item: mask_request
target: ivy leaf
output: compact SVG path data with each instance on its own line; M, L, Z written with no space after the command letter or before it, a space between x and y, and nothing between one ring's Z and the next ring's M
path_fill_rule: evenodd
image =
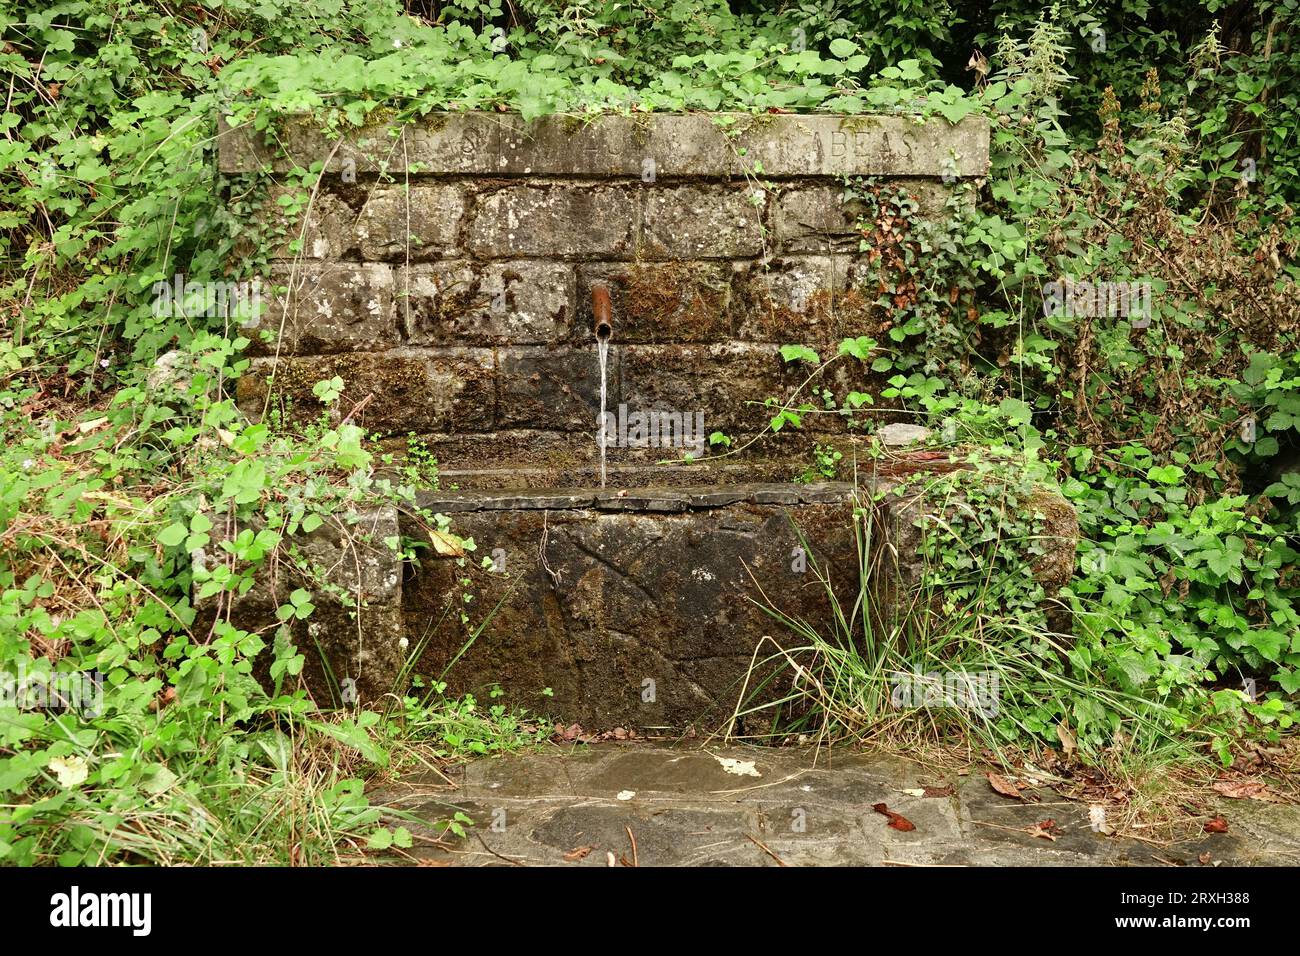
M157 537L157 541L165 547L175 547L179 545L188 537L189 530L183 523L177 522L164 529Z
M999 409L1001 414L1013 424L1022 426L1030 424L1032 417L1032 409L1026 402L1013 398L1005 398L1000 402Z
M858 45L852 41L845 38L836 38L830 42L829 49L832 55L840 59L844 59L854 54L858 49Z
M798 345L782 345L779 350L784 361L789 362L800 360L806 361L812 364L819 364L821 360L817 352L806 346Z

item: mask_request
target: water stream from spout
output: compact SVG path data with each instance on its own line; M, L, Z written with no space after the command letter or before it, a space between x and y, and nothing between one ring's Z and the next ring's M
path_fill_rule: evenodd
M602 490L606 485L606 451L607 439L606 420L607 388L607 362L610 336L597 336L600 376L600 417L598 421L598 442L600 450L600 479Z

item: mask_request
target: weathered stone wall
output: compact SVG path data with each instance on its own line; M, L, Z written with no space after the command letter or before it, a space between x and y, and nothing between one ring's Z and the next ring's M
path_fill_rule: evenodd
M400 129L377 125L335 142L308 124L290 124L267 149L260 133L222 127L220 165L227 174L323 162L325 171L307 212L293 220L271 280L283 289L259 321L252 369L239 385L239 402L255 414L266 405L274 369L273 407L312 418L320 413L311 384L338 374L346 384L341 413L370 396L359 420L381 435L427 435L440 458L458 465L462 487L501 485L489 472L504 458L537 469L541 485L590 473L599 400L599 372L592 328L591 288L602 283L612 291L613 332L608 371L609 409L702 411L706 430L742 435L761 429L768 416L757 402L787 394L807 373L781 362L779 345L837 342L843 335L882 334L883 317L859 285L865 271L852 209L842 202L844 175L894 178L918 197L924 217L941 217L956 184L987 171L987 124L974 116L957 125L902 117L769 115L605 117L588 123L558 116L529 124L507 115L438 115ZM663 454L611 448L613 465L648 465ZM870 387L862 369L845 364L838 373L841 386ZM809 421L809 431L840 427L835 415ZM626 485L661 480L627 474Z
M241 593L222 593L196 601L197 631L206 632L217 618L228 619L241 628L262 633L269 646L257 661L257 677L270 687L271 642L282 625L304 658L303 677L319 705L326 706L362 700L372 701L393 690L403 659L399 641L405 636L403 577L405 570L395 551L387 544L402 532L396 508L372 507L356 512L333 515L312 532L298 532L261 570L250 589ZM242 530L225 516L215 515L214 547L194 554L196 565L231 560L220 548ZM299 588L311 592L314 611L305 619L279 620L277 609L290 603L290 595Z

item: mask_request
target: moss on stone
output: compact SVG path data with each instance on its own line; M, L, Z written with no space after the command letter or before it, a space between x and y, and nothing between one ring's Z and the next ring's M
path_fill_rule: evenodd
M719 319L725 312L729 298L729 286L726 282L710 283L705 272L685 262L676 261L651 265L635 261L623 276L625 288L625 310L637 321L657 331L662 329L666 340L693 340L701 335L716 332Z

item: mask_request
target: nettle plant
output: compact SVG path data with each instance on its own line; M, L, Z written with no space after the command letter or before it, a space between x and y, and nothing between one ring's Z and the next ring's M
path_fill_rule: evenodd
M1300 689L1296 668L1300 663L1300 619L1297 615L1296 549L1287 530L1251 512L1247 495L1226 496L1194 504L1183 484L1183 469L1176 465L1160 466L1150 450L1134 444L1107 455L1089 480L1066 479L1062 489L1076 505L1089 546L1081 559L1081 576L1072 589L1076 596L1089 599L1088 621L1134 640L1137 654L1124 656L1124 670L1131 683L1142 683L1157 675L1168 661L1227 686L1242 687L1242 678L1257 678L1261 698L1272 680L1285 695Z
M974 290L967 271L972 254L965 250L967 227L974 214L970 186L957 186L945 200L945 217L934 219L921 216L918 198L905 189L870 178L847 178L842 200L854 212L863 272L841 301L831 301L827 310L849 309L870 325L867 334L841 339L834 355L825 361L816 349L806 344L787 344L779 349L784 362L808 370L807 376L789 395L764 400L770 417L766 430L748 443L786 428L799 429L809 415L832 415L843 418L851 430L871 431L884 413L918 416L924 421L947 421L947 412L962 403L957 391L977 392L981 385L966 367L966 356L975 327ZM889 403L877 410L875 395L860 387L838 393L827 384L832 366L850 359L860 362L863 382L873 375L881 380L879 396ZM818 445L804 480L836 477L843 454L833 448ZM716 432L709 441L735 455L730 437Z
M288 625L311 618L322 595L352 608L360 599L326 586L293 541L331 521L346 527L360 509L385 501L405 507L411 492L377 476L360 428L321 419L300 439L245 420L224 389L243 369L239 340L198 335L169 365L171 374L144 386L123 388L102 409L69 421L31 426L3 451L0 526L5 558L0 571L0 665L5 672L102 673L103 707L95 713L54 709L8 710L0 728L0 790L17 798L19 808L0 819L0 856L16 862L234 858L247 829L241 816L223 817L228 799L249 800L263 787L270 802L282 788L302 785L295 769L311 739L340 747L329 784L301 797L327 833L309 851L331 859L336 837L372 826L376 819L347 764L359 754L373 769L389 762L383 713L322 714L298 686L306 649L286 639ZM299 567L307 585L285 591L275 624L257 633L238 628L222 609L274 560ZM446 546L470 550L441 516L424 515ZM254 677L259 658L269 662L270 686ZM231 780L245 781L250 793L231 797ZM409 542L381 542L409 557ZM318 396L328 401L334 383L324 382ZM216 605L216 615L196 613L203 604ZM425 708L439 697L419 694Z
M264 113L325 110L354 125L379 108L417 116L435 109L509 109L529 118L557 112L579 115L611 111L764 110L822 109L848 113L894 110L937 112L955 121L976 107L961 89L935 80L935 59L926 53L886 58L898 36L858 29L850 36L844 19L797 8L758 16L733 12L728 2L665 1L635 5L604 3L566 7L531 3L503 10L498 4L444 6L442 24L431 28L413 18L395 19L366 46L342 47L309 58L248 56L230 65L221 78L242 117L246 105Z
M1044 516L1033 507L1043 469L1007 467L1007 462L978 449L966 455L961 468L941 474L912 477L901 483L898 494L919 493L933 505L933 515L924 518L920 555L926 565L921 586L937 595L933 611L947 615L1004 615L1021 619L1028 627L1046 631L1047 623L1044 589L1034 576L1034 563L1044 555Z

